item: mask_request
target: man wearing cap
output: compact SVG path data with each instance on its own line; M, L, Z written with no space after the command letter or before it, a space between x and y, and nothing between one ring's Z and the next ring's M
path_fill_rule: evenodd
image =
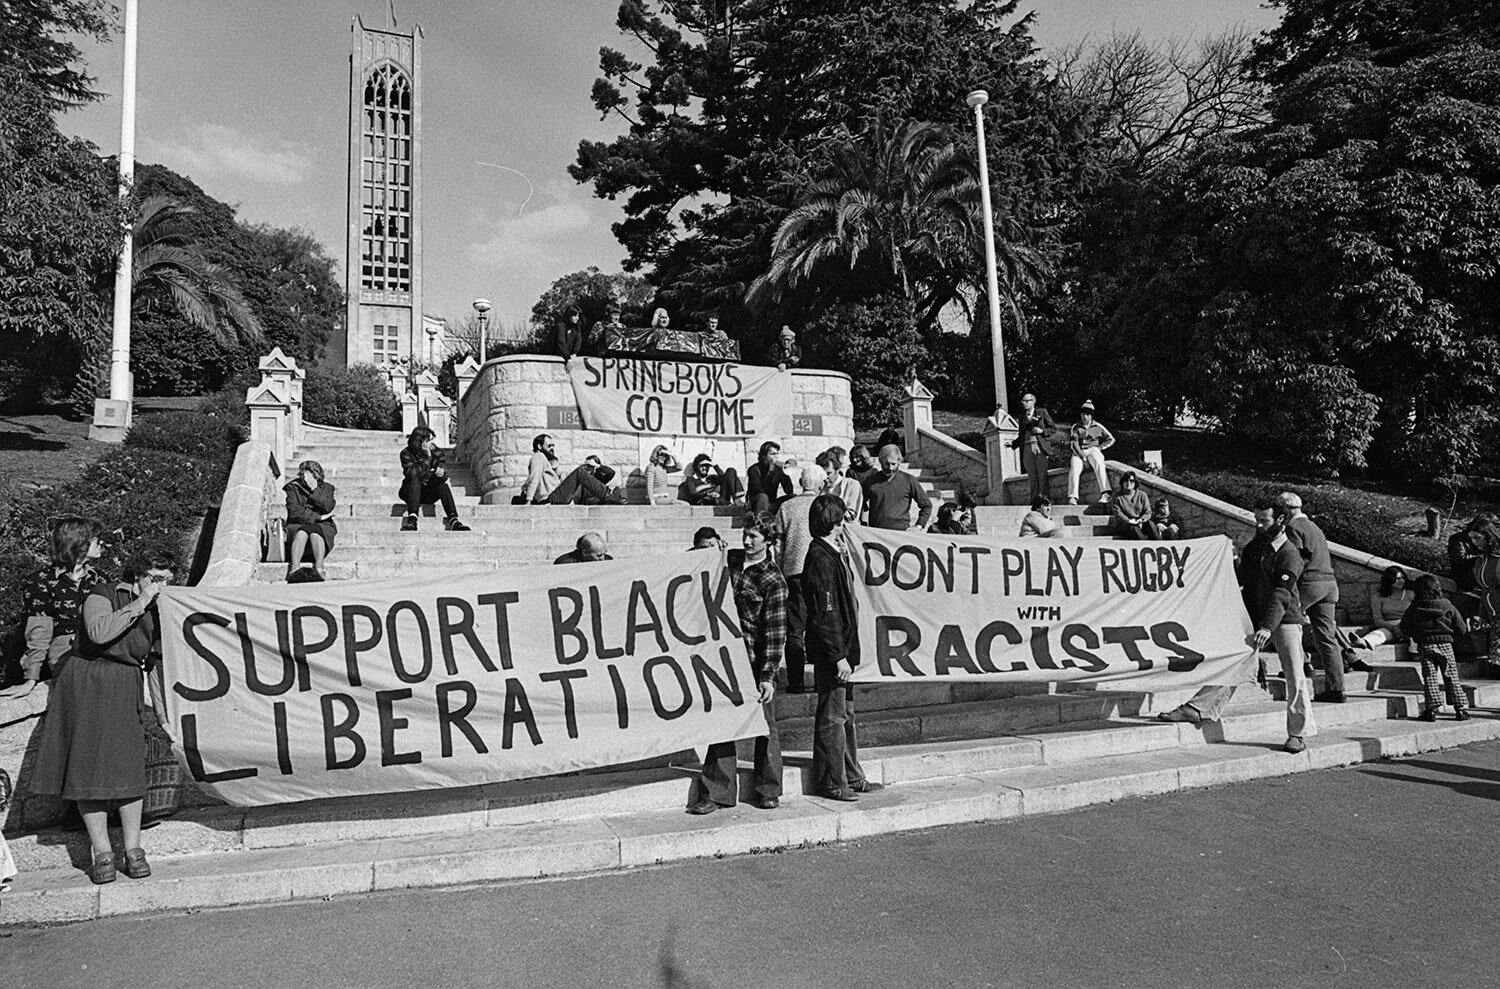
M1086 400L1079 409L1079 422L1072 426L1069 432L1070 454L1068 498L1068 505L1079 505L1081 473L1086 462L1091 467L1098 491L1097 498L1110 491L1103 452L1115 443L1115 439L1108 429L1094 419L1095 408L1091 400Z
M788 326L784 325L780 333L776 350L776 359L778 368L784 370L799 364L801 357L800 348L794 331Z
M1020 450L1023 470L1030 476L1030 491L1028 500L1033 501L1047 493L1047 476L1051 451L1050 438L1059 428L1046 409L1038 406L1035 395L1027 392L1022 398L1023 413L1019 422L1019 435L1010 445Z

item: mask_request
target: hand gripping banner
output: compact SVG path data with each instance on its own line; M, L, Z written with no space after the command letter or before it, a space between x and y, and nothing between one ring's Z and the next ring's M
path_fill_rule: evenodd
M1250 676L1250 650L1245 641L1253 629L1237 587L1230 540L1220 537L1171 542L1086 541L936 536L850 525L845 536L859 614L861 661L852 679L865 684L929 680L1062 681L1154 690L1242 682Z
M397 581L168 589L160 596L169 722L191 776L233 805L254 805L354 794L463 786L569 772L638 760L765 733L765 720L741 635L728 572L719 553L697 552L657 558L563 566L526 566L491 572Z
M653 435L694 436L725 438L784 437L792 434L792 375L787 371L739 364L641 360L629 358L576 357L567 366L584 424L588 429Z

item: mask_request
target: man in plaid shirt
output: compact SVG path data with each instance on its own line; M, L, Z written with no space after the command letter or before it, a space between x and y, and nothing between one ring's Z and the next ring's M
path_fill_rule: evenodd
M787 581L768 555L772 524L760 517L749 516L743 530L745 562L741 572L734 575L735 600L767 727L766 735L754 739L753 794L747 799L756 807L767 810L777 808L782 790L782 756L774 718L775 673L782 661L787 639ZM738 792L737 742L729 741L712 744L707 750L698 784L693 788L687 812L698 816L736 805Z

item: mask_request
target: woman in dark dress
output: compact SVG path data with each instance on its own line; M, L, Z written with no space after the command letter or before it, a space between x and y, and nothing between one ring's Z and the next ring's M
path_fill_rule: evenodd
M324 470L317 461L307 460L300 463L298 476L284 486L286 497L286 530L290 543L288 555L288 580L301 569L305 553L310 545L313 556L313 579L319 581L326 579L325 560L327 552L333 548L337 529L333 519L336 501L334 487L324 481Z
M142 671L159 641L158 619L153 604L160 589L171 581L177 564L169 553L146 553L129 562L118 585L98 584L83 604L78 638L70 655L65 658L52 689L30 784L31 791L77 801L88 833L93 855L92 879L97 885L114 881L117 872L106 821L111 806L118 811L125 850L124 872L131 878L144 878L152 873L140 841L142 809L146 790L146 718L153 716L145 704Z
M72 648L77 629L81 605L99 578L92 564L102 554L98 522L89 519L69 517L54 522L51 535L51 565L22 588L26 651L22 660L23 677L29 693L30 686L55 674L62 660Z

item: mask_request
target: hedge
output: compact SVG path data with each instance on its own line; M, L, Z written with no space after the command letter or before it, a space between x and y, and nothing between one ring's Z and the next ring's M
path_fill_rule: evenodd
M220 500L240 435L235 427L216 417L197 413L173 413L144 417L134 425L124 445L105 454L73 481L27 494L13 502L10 513L0 520L0 599L0 651L5 659L0 681L16 672L21 646L21 587L48 565L50 520L63 515L80 515L101 521L105 554L96 565L108 578L117 575L122 561L141 549L166 548L177 554L184 578L192 562L192 537L203 515Z

